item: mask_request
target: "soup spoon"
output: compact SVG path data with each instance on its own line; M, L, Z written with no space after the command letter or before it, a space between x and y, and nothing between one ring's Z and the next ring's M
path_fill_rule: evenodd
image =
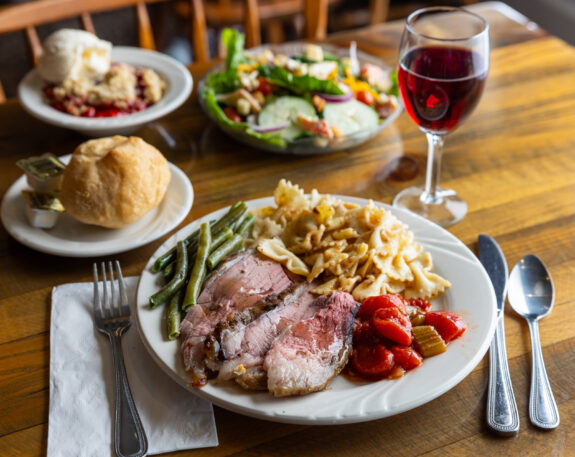
M524 257L516 264L511 273L508 292L508 299L511 306L519 315L526 319L529 326L531 339L532 365L529 411L530 419L533 424L541 428L550 429L556 428L559 424L560 420L558 411L548 379L543 359L540 342L538 320L548 315L552 310L555 297L554 285L550 275L544 264L537 256L531 254Z

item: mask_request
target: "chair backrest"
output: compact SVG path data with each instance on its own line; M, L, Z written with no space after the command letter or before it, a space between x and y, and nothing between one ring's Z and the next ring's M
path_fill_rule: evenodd
M114 10L129 7L134 7L136 12L139 46L146 49L157 49L146 4L157 3L167 0L36 0L30 2L11 5L0 8L0 34L4 34L19 31L25 31L34 66L41 52L41 43L36 30L37 26L77 17L81 19L82 27L87 31L97 34L90 14ZM193 46L196 55L202 60L207 40L206 26L203 14L202 0L189 0L192 7L193 16L191 20L194 31ZM0 103L5 100L4 92L0 83Z
M187 16L191 13L192 17L200 17L208 27L218 29L234 25L243 24L246 36L246 47L259 46L262 42L261 35L262 24L268 25L279 20L303 15L305 24L304 33L304 39L315 41L324 38L327 32L327 20L328 6L339 0L194 0L190 2L186 0L175 1L174 7L179 16ZM195 47L196 61L209 60L210 56L207 40L203 37L196 37L197 34L205 33L205 28L193 26L192 30L194 34L193 41L198 43L198 48L203 45L203 50Z
M245 0L245 6L244 25L246 32L246 45L249 47L261 45L261 37L260 22L268 19L287 16L303 12L305 23L305 39L315 41L325 38L327 31L327 17L329 0L279 0L263 2L259 2L256 0Z

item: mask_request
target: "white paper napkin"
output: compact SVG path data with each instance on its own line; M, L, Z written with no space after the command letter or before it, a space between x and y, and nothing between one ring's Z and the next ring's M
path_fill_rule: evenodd
M112 435L113 399L113 371L111 346L107 337L95 328L92 313L93 283L73 283L53 288L50 342L50 396L47 457L98 457L113 455ZM122 340L126 368L132 393L149 443L148 454L156 454L179 450L217 446L218 440L211 403L192 394L176 383L154 362L141 341L134 322ZM137 277L126 278L128 297L134 301Z

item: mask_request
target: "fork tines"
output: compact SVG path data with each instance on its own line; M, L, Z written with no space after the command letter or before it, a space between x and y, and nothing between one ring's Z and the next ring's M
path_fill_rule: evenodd
M101 262L100 267L102 278L102 298L100 298L100 293L98 267L97 263L93 263L94 287L94 310L96 317L105 319L129 314L129 310L126 289L119 261L107 261L107 272L106 269L106 262ZM115 280L118 284L118 288L114 287ZM115 275L114 270L113 266L115 266Z

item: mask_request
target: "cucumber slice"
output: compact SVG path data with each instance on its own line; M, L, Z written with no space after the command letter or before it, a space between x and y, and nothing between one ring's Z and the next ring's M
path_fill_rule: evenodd
M326 103L323 110L323 118L327 121L329 125L337 127L345 136L361 130L376 126L379 122L379 117L376 111L369 106L355 99L338 103Z
M287 140L291 140L303 134L304 130L295 123L297 117L300 113L317 120L317 115L314 106L303 98L292 96L282 96L265 105L259 114L258 119L258 125L265 127L269 127L288 123L287 127L279 132L282 138Z

